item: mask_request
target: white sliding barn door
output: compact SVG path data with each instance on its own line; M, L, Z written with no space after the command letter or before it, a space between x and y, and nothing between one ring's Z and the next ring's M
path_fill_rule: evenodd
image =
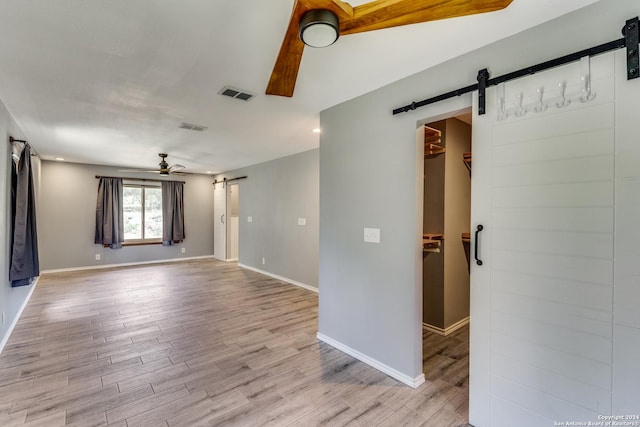
M227 184L219 183L215 184L214 193L214 257L219 260L226 261L226 224L227 220L226 209L227 196L226 189Z
M627 415L640 415L640 237L640 79L626 82L626 51L618 51L616 55L616 67L615 78L616 84L615 191L615 247L614 302L613 393L612 414ZM640 424L640 420L623 420Z
M625 82L626 69L616 69L613 53L590 59L593 100L581 103L577 98L581 88L581 64L575 63L507 83L505 89L506 118L498 118L498 87L487 90L487 114L479 117L474 103L472 199L472 232L481 224L478 255L484 265L478 266L472 258L471 285L471 320L470 423L478 427L542 427L569 421L599 421L598 415L614 415L613 379L614 351L614 231L616 180L616 84L640 86L639 82ZM559 108L562 81L566 82L566 95L572 99L569 105ZM638 163L634 165L636 179L628 191L635 191L635 203L639 201ZM629 274L638 278L639 250L634 248L636 260ZM541 87L546 110L534 111ZM517 111L523 93L522 106L530 105L525 115ZM640 337L637 328L627 333ZM636 327L640 326L640 317L635 314ZM640 215L636 204L635 222ZM640 145L637 132L634 144ZM635 290L636 304L640 294ZM639 342L632 345L637 351Z

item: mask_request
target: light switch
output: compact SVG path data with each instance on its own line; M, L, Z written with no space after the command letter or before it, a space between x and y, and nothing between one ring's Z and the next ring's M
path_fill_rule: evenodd
M306 218L298 218L297 221L298 225L301 226L305 226L306 224Z
M252 220L252 216L248 216L247 218L247 222L250 223L252 223L253 219Z
M380 243L380 229L376 228L364 228L364 242L375 243Z

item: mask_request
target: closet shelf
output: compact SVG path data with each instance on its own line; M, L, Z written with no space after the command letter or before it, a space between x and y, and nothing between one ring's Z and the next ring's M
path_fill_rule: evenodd
M430 156L432 156L445 153L446 152L446 148L436 144L429 143L425 143L425 157Z
M463 233L461 234L462 242L466 243L470 243L470 233Z
M446 148L442 146L441 131L424 125L424 153L425 157L444 153Z
M468 170L471 172L472 152L466 152L468 153L463 153L463 161Z
M436 234L428 233L423 235L423 252L431 252L440 253L441 242L445 239L443 234Z
M435 240L439 241L444 240L444 234L440 233L424 233L423 235L423 239Z

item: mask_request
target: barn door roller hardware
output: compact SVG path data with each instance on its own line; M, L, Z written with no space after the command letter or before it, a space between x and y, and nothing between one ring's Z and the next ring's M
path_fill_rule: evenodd
M223 188L225 188L227 183L234 181L235 181L248 178L248 176L241 176L239 177L227 179L226 177L219 181L217 179L213 181L212 185L215 187L216 184L222 182L223 184Z
M640 65L638 49L639 41L639 20L638 17L628 20L625 25L622 32L625 37L625 44L627 51L627 79L630 80L640 77L640 73L639 71Z
M625 47L627 51L627 80L635 79L640 77L639 34L639 18L635 17L626 21L622 31L624 38L573 53L493 78L489 78L489 73L486 68L478 72L478 83L420 101L415 101L410 104L394 109L393 115L411 111L421 107L478 90L478 108L480 116L486 113L486 88L492 86L566 64L577 61L586 56L594 56Z
M486 90L487 84L489 77L489 73L486 68L479 71L477 76L478 86L478 106L479 104L478 110L480 115L484 115L486 111Z

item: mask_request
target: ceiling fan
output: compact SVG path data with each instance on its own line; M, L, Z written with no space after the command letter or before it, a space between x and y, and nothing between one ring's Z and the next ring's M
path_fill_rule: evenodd
M161 161L159 164L160 169L152 169L154 170L146 169L123 169L118 171L123 172L140 172L157 173L161 175L178 174L178 175L185 174L184 172L179 172L185 168L185 166L178 164L169 165L166 161L168 154L162 153L157 154L161 157Z
M346 35L411 24L494 11L506 8L513 0L377 0L353 7L348 3L338 0L295 0L290 21L266 90L266 94L291 97L293 94L304 47L306 45L313 47L325 47L334 43L340 35Z

